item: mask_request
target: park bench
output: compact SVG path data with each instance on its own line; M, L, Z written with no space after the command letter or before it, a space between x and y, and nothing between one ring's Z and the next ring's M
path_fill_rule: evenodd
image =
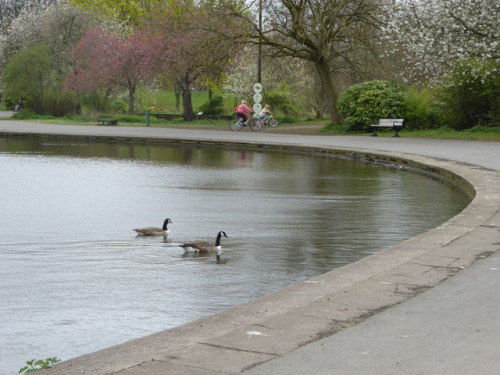
M377 136L376 132L378 128L392 128L394 129L396 133L395 133L394 137L399 137L399 131L402 129L403 125L404 119L380 119L378 124L373 125L369 125L373 130L372 136Z
M117 125L118 123L116 119L110 118L98 118L97 121L97 125Z

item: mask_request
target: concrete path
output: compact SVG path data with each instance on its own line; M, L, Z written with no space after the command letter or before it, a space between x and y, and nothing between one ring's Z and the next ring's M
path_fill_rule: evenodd
M358 325L316 342L311 343L243 373L246 375L354 375L359 374L404 375L480 375L500 375L500 309L500 252L488 258L480 261L434 288L403 303L371 317Z
M122 375L157 374L283 374L348 375L363 374L500 374L500 296L500 212L500 142L488 142L429 140L403 138L335 136L302 136L261 132L197 131L173 129L48 125L0 120L0 134L56 134L62 137L104 137L115 140L158 141L166 139L208 144L220 142L239 145L321 148L325 150L342 150L345 156L381 154L386 160L410 159L434 168L451 170L471 182L476 191L476 198L464 212L438 228L368 258L300 284L181 327L62 363L46 373L51 374L118 374Z

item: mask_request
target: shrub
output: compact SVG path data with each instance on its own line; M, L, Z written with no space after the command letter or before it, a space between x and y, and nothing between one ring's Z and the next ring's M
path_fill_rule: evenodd
M395 83L387 81L376 80L362 83L351 86L340 96L337 104L337 108L344 117L343 123L347 131L368 131L371 124L377 123L380 118L403 118L405 109L404 102L404 87Z
M289 116L283 116L285 117L280 117L278 118L280 123L282 124L289 123L294 123L298 122L298 118Z
M485 60L472 59L458 62L445 79L445 84L440 91L442 103L442 112L447 126L458 130L467 129L478 125L489 126L500 126L500 62L491 59Z
M405 111L404 115L405 121L405 127L409 129L424 129L437 128L441 126L439 118L439 113L435 103L436 99L434 93L429 89L425 89L410 88L405 92L404 101Z
M52 58L47 47L43 42L34 46L28 47L24 49L11 59L5 68L2 77L5 94L8 98L16 101L21 98L25 99L25 103L26 107L39 113L43 113L42 102L45 94L50 87L54 87L55 83L52 68Z
M73 92L67 90L63 91L58 89L48 91L46 95L42 102L43 112L48 113L54 116L61 117L70 114L76 114L79 110L79 106L78 99L77 95Z
M54 116L50 115L42 115L34 112L28 109L24 109L21 111L16 113L11 117L14 119L20 120L39 119L54 119Z
M223 97L218 95L213 97L212 98L212 99L200 106L199 109L203 114L210 115L218 115L223 113L224 111L224 106Z
M280 88L273 91L267 92L264 95L264 99L263 104L268 104L271 106L271 110L276 117L275 112L279 112L283 114L287 117L297 117L300 112L298 106L294 102L290 89L286 85L282 85Z

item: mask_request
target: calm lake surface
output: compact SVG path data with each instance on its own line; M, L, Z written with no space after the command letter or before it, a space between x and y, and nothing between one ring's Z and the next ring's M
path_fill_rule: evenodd
M29 359L55 356L64 360L185 323L352 262L438 225L461 211L469 201L463 192L441 181L408 171L325 157L242 151L198 147L112 144L29 140L0 138L0 302L0 374L14 374ZM230 236L222 240L224 264L217 264L214 257L186 257L177 243L196 239L213 240L220 229ZM161 225L168 216L172 221L169 239L136 237L131 228Z

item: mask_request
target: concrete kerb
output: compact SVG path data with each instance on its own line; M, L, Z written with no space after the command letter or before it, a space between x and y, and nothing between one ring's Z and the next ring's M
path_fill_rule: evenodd
M433 175L443 176L460 185L474 197L471 203L459 214L440 226L354 263L202 319L165 331L73 359L59 364L44 373L53 374L128 374L235 374L358 323L370 316L389 307L402 302L436 285L477 260L499 250L498 233L500 225L500 173L474 166L420 156L406 155L401 153L319 147L312 145L285 145L257 142L240 142L122 137L61 136L57 138L143 143L193 144L207 146L248 148L263 150L320 154L377 162L418 170ZM30 136L52 137L48 135L34 134Z

